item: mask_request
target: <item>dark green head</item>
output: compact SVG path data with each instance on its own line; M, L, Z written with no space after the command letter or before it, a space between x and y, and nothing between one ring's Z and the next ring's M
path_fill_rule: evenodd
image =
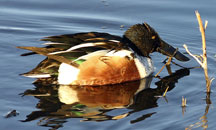
M179 60L182 61L187 61L190 59L188 58L178 51L175 54L176 49L161 39L156 31L146 23L143 24L137 24L132 26L125 32L124 37L126 37L131 43L135 44L136 48L145 56L149 56L149 54L156 51L168 56L172 56L175 53L174 57Z

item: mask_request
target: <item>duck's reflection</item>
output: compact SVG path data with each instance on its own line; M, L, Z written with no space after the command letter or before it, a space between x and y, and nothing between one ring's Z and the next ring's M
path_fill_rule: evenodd
M190 74L188 69L181 69L170 75L160 79L157 83L156 81L157 88L149 88L153 77L151 77L138 81L115 85L103 86L66 86L50 85L48 80L45 81L39 78L35 84L36 88L33 90L26 90L23 95L31 95L39 99L39 101L36 107L40 110L38 111L34 111L30 114L27 117L24 121L30 121L41 118L37 124L44 126L55 128L61 127L67 118L82 118L83 121L95 121L114 120L123 118L132 114L139 111L150 108L157 107L158 95L162 95L167 87L169 85L169 91L175 87L175 83L181 78ZM114 116L110 115L108 111L120 108L127 108L127 112L121 113ZM135 123L151 116L155 112L142 115L136 119L132 120L131 123ZM51 83L53 81L50 79Z

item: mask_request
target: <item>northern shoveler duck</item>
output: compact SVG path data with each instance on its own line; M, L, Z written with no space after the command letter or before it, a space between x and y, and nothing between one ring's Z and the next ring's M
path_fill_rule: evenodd
M137 24L132 26L124 33L123 37L112 35L107 33L91 32L71 34L56 36L47 37L41 40L49 42L45 43L46 47L17 47L24 49L30 50L33 52L22 54L24 55L28 55L36 53L47 56L47 59L39 64L36 69L28 73L24 74L24 76L32 77L37 78L45 78L53 76L58 76L58 84L73 85L99 85L116 84L124 82L133 81L141 79L146 77L152 74L154 70L153 64L149 54L153 52L159 52L167 56L171 56L175 53L174 57L178 60L183 61L188 61L189 59L170 45L161 39L155 30L150 26L146 22L142 24Z

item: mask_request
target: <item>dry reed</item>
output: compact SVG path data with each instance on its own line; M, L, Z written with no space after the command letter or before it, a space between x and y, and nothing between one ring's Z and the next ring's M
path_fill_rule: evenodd
M196 16L199 24L199 28L201 33L202 39L202 46L203 54L200 56L195 55L191 53L188 49L186 44L183 45L185 49L188 53L191 56L199 63L204 70L205 77L206 81L206 89L207 93L210 93L211 91L211 83L214 78L212 78L210 79L208 75L207 59L206 46L205 31L207 27L208 21L205 21L205 25L203 26L202 20L200 15L198 11L195 11Z

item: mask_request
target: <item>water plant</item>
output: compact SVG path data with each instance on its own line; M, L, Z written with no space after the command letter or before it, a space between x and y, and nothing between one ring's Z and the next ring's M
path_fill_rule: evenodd
M209 78L208 74L207 59L206 44L205 31L207 27L208 21L205 21L205 25L203 26L202 20L200 15L198 11L195 11L196 16L199 24L199 28L201 33L202 39L202 46L203 54L199 56L192 54L188 49L187 45L185 43L183 46L190 56L192 56L201 66L204 70L205 77L206 81L206 89L207 93L210 93L211 91L211 84L214 79L215 78Z

